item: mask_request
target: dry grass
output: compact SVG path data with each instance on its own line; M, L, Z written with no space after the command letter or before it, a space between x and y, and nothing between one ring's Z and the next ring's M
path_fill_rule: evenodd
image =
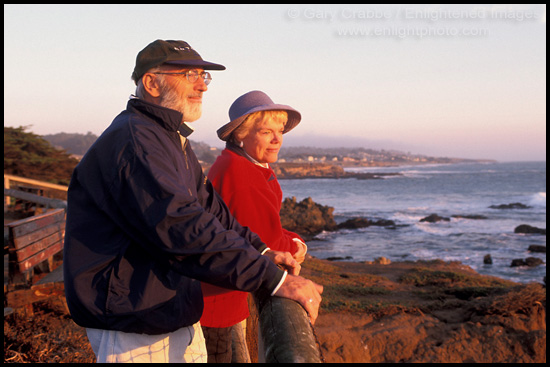
M535 308L533 306L538 305L542 308L546 309L546 288L540 284L532 283L524 287L518 287L509 292L494 299L487 305L483 305L487 314L494 314L508 316L508 315L517 314L530 315Z
M46 301L33 304L34 314L30 316L17 313L4 317L4 362L13 363L25 363L32 362L55 363L65 362L78 363L88 363L95 362L95 357L86 336L84 329L74 324L65 311L63 303L60 299L52 298Z

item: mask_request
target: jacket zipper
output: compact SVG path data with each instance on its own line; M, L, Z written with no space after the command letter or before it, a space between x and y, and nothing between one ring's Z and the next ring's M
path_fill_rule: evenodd
M189 169L188 159L186 151L186 147L188 143L188 140L185 138L178 132L178 136L179 135L182 147L182 150L184 154L187 171ZM189 187L188 186L188 191L190 196L194 196L193 195Z
M188 158L186 152L186 147L188 142L186 138L184 138L178 131L178 135L179 135L182 147L182 151L183 151L185 157L186 167L188 169L189 169Z

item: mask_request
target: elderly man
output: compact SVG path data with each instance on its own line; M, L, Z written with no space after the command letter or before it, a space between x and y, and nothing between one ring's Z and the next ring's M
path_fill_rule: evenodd
M206 350L199 322L203 308L201 281L225 288L285 297L298 301L307 309L313 323L317 315L323 287L297 275L300 267L289 253L270 251L260 238L237 222L204 175L187 139L192 130L188 124L201 116L202 97L212 79L208 70L224 70L225 66L205 61L187 42L156 40L138 54L132 78L137 83L136 96L130 99L126 109L118 115L85 155L75 170L69 187L64 256L64 272L67 303L74 321L85 328L98 362L206 362Z

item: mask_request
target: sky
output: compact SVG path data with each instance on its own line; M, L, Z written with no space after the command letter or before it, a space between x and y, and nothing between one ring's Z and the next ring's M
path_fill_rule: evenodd
M432 156L517 161L546 161L546 6L537 4L512 5L486 4L450 5L442 4L392 5L352 4L190 5L111 5L107 4L53 5L4 4L4 126L28 126L27 131L42 135L64 132L99 135L126 106L128 98L136 89L131 77L137 53L155 39L186 40L205 60L226 65L226 71L212 71L212 81L203 97L203 116L192 124L195 131L189 138L222 148L215 131L229 121L228 110L235 99L252 90L263 90L276 103L289 105L301 112L302 122L284 137L284 146L355 147L395 150Z

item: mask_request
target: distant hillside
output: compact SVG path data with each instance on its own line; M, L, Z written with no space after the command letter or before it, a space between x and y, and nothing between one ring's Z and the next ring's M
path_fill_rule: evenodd
M393 150L378 150L358 147L346 148L299 146L282 147L279 156L279 162L312 163L335 164L343 166L371 166L440 163L474 162L478 160L442 157L434 157ZM87 135L62 133L45 135L44 139L50 142L54 146L65 150L69 153L78 156L82 156L98 137L88 131ZM220 149L210 146L203 142L190 140L197 158L208 166L212 164L220 153Z
M43 138L58 149L62 149L73 155L80 157L84 155L91 146L97 139L99 137L89 132L86 135L74 133L71 134L67 133L63 133L44 135ZM212 164L220 153L219 149L210 147L208 144L201 142L195 142L190 139L194 151L198 159L208 164Z
M459 158L439 157L434 157L395 150L380 150L358 147L319 147L295 146L282 148L279 154L279 162L292 162L299 163L303 162L316 163L329 163L342 166L392 166L416 164L447 164L467 162L479 162L482 160L476 160Z
M74 134L63 133L44 135L43 138L49 142L55 147L59 149L64 149L70 154L80 156L84 155L91 145L96 141L98 137L90 132L89 131L86 135L73 133Z

